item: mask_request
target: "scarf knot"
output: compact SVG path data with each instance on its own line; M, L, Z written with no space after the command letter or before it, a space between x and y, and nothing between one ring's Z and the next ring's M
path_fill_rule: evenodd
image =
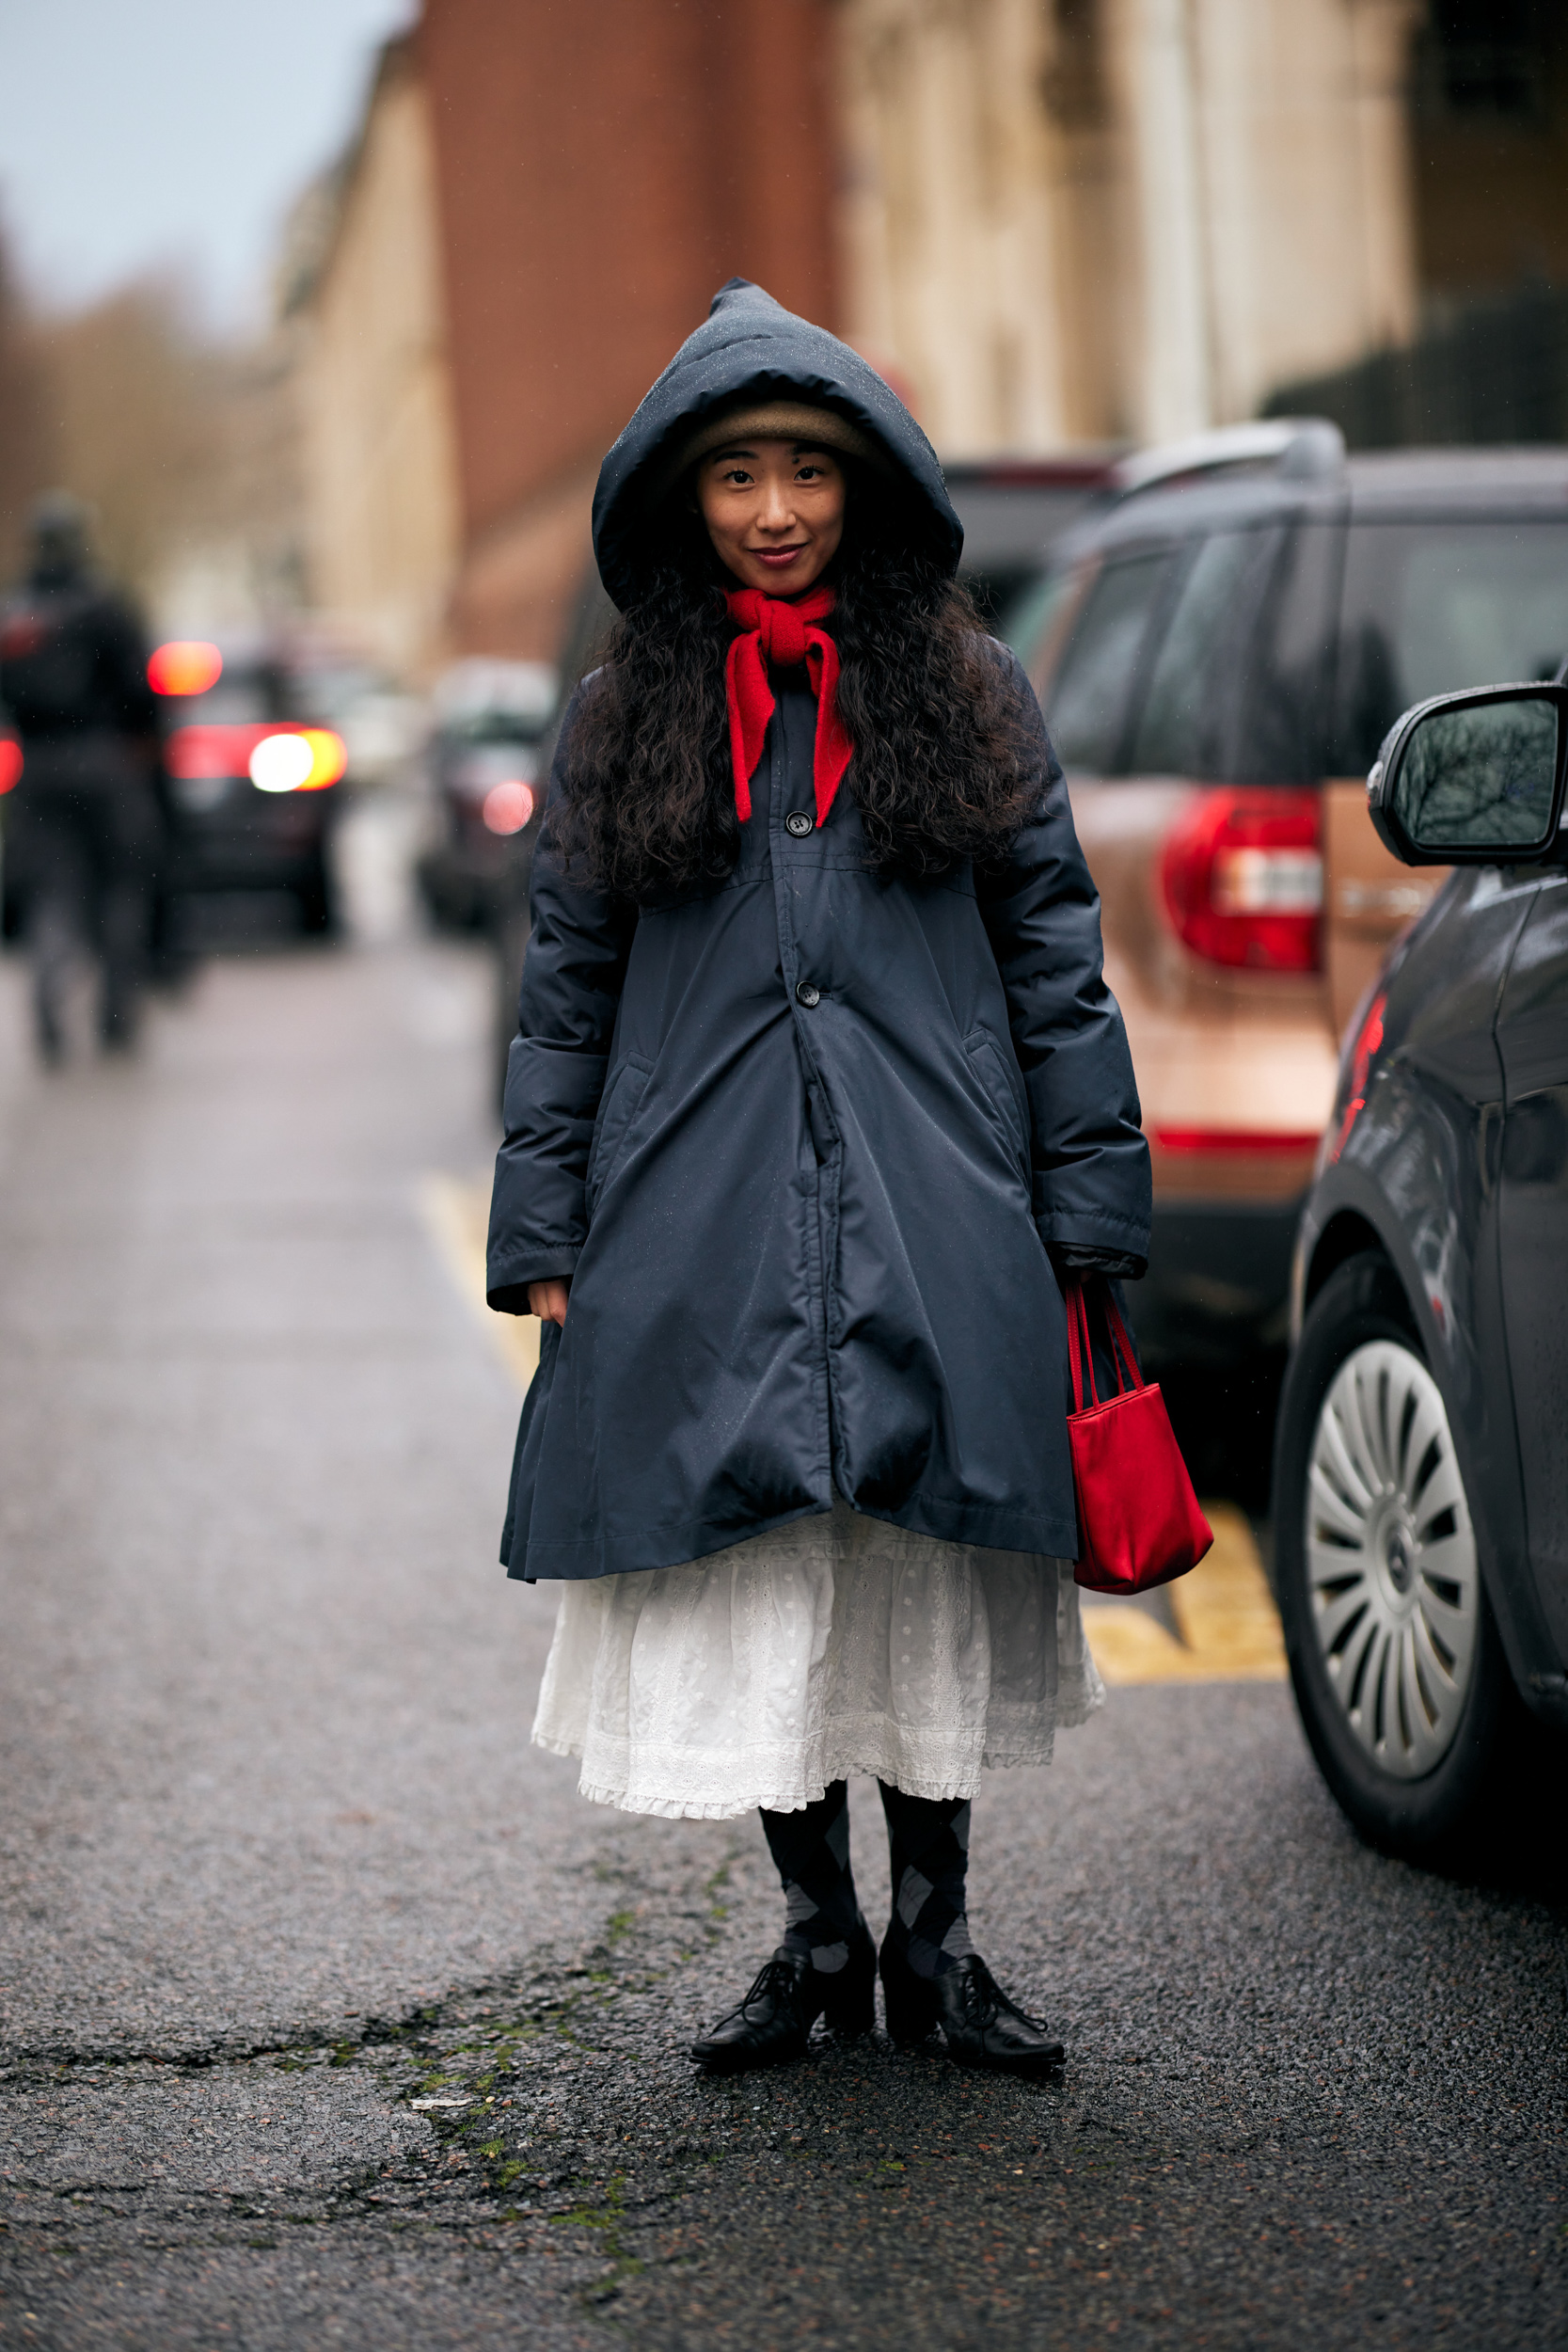
M836 699L839 661L836 644L820 624L833 609L833 591L824 585L791 604L749 588L728 592L725 604L740 629L726 652L726 688L737 816L746 822L752 812L751 781L758 765L776 702L767 675L769 662L785 669L804 665L818 706L814 755L814 781L817 825L826 820L853 748L837 717Z

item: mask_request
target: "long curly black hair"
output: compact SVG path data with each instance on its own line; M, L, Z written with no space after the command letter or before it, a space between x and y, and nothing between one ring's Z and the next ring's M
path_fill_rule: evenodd
M973 602L903 531L884 485L850 461L845 536L829 576L837 595L831 628L841 658L837 709L855 750L845 780L861 811L867 863L875 870L913 880L935 878L965 859L996 860L1030 816L1039 785L1037 749L1007 671L986 643ZM551 812L547 838L572 872L616 896L644 903L716 884L733 868L740 845L723 677L725 651L735 632L723 595L734 583L714 552L699 515L677 492L661 515L659 534L671 550L614 628L600 668L580 698L563 757L564 793Z

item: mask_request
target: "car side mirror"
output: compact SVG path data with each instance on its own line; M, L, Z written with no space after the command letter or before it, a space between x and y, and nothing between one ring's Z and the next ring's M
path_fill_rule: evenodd
M1465 691L1433 698L1407 709L1390 731L1368 777L1368 804L1373 826L1386 846L1405 865L1515 864L1541 858L1554 850L1561 819L1568 732L1568 687L1530 684Z

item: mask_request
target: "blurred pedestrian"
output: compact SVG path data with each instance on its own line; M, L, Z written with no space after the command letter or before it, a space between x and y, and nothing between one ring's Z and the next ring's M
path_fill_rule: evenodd
M162 846L163 826L154 787L157 755L154 701L147 677L148 648L136 614L91 568L85 508L59 491L40 500L33 513L31 562L25 578L0 603L0 700L21 737L22 780L7 802L5 852L32 961L37 1041L45 1062L56 1063L65 1054L65 1006L73 967L93 952L100 962L99 1031L105 1049L123 1050L134 1044Z
M732 2071L800 2056L816 2017L847 2033L871 2026L879 1956L857 1903L848 1853L847 1774L878 1776L890 1834L895 1903L879 1958L891 2035L914 2043L940 2026L959 2062L1037 2074L1061 2061L1061 2043L1003 1994L970 1941L964 1889L971 1805L983 1764L1047 1763L1056 1726L1081 1722L1102 1696L1077 1613L1075 1511L1066 1429L1067 1329L1055 1266L1135 1276L1147 1252L1150 1175L1121 1017L1102 980L1099 907L1035 699L1013 656L984 635L953 579L962 537L931 448L897 397L847 347L734 280L641 405L602 468L594 514L598 568L623 616L604 666L579 687L563 726L533 880L533 910L490 1230L491 1305L544 1318L540 1367L523 1409L504 1550L513 1576L565 1581L533 1737L581 1760L584 1794L634 1812L724 1819L757 1806L785 1890L785 1934L745 1997L692 2051L707 2069Z

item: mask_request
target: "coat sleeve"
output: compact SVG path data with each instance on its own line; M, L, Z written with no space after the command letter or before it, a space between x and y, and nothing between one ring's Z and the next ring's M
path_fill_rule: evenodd
M518 1033L510 1049L503 1109L504 1137L498 1155L488 1238L486 1295L498 1311L525 1314L530 1283L573 1274L587 1232L586 1178L594 1127L604 1085L636 915L635 908L570 881L549 842L549 811L561 797L562 750L558 748L550 782L546 819L531 875L531 926L520 991ZM561 743L567 741L576 707L576 697L562 728Z
M1006 863L975 873L980 907L1006 989L1012 1036L1030 1105L1034 1216L1047 1247L1147 1260L1151 1214L1149 1160L1123 1019L1103 977L1099 898L1077 839L1065 782L1029 683L1013 657L1007 656L1039 767L1037 815L1020 834Z

